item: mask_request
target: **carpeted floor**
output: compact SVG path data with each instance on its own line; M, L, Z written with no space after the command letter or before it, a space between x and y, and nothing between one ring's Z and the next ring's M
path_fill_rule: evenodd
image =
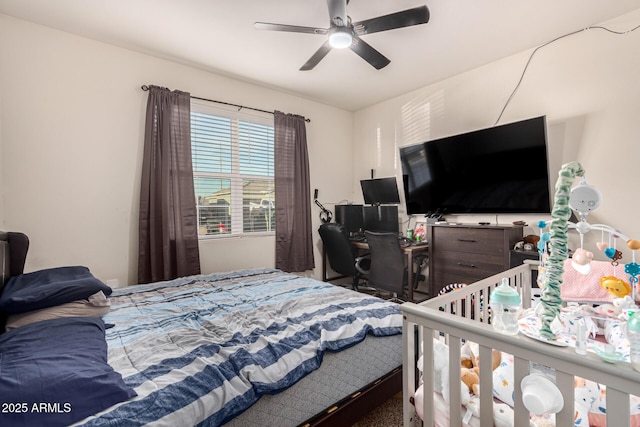
M366 417L355 424L351 427L403 427L402 400L402 395L398 394L390 399Z

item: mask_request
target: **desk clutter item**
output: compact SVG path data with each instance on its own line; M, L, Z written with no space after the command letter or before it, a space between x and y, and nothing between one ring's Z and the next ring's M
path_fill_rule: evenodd
M424 224L418 224L412 234L413 234L413 239L418 242L422 241L426 241L426 230Z

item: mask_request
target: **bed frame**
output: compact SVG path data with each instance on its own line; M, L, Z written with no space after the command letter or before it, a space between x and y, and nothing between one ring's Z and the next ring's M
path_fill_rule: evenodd
M405 427L413 426L415 410L412 403L417 383L416 363L417 357L416 340L422 343L423 349L425 377L424 381L423 426L433 426L434 408L434 389L428 373L433 371L433 339L425 339L434 336L446 341L449 346L450 362L449 377L455 378L460 376L460 349L462 342L468 340L479 344L480 368L480 383L483 389L492 389L491 350L495 349L514 355L514 419L514 426L519 427L528 427L530 414L522 402L522 393L518 385L529 372L530 361L556 369L556 383L563 395L565 406L556 416L556 426L574 426L574 376L578 376L607 386L607 426L630 426L629 395L640 395L640 372L635 371L629 363L607 364L590 351L586 356L578 356L572 347L558 347L533 340L522 335L510 336L496 333L488 323L487 314L481 312L481 307L488 307L490 291L500 284L503 277L507 277L522 295L525 307L530 304L531 274L536 267L536 262L527 261L526 263L463 288L429 300L420 304L406 303L401 306L403 313L403 410ZM460 381L450 381L449 412L452 426L462 425L460 406ZM484 392L480 397L480 426L493 426L493 395Z
M379 406L402 390L402 368L398 367L370 384L355 392L300 425L304 427L349 427L370 413ZM0 294L4 285L10 277L23 273L26 258L29 246L29 238L22 233L0 231ZM5 315L0 312L0 334L4 331Z
M372 412L378 407L402 390L402 369L400 366L388 374L359 390L301 425L301 427L347 427L351 426Z

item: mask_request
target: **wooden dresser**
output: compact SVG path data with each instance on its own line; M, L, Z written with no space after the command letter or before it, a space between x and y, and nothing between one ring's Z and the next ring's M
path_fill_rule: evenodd
M427 229L427 236L429 244L429 291L430 297L436 296L441 289L450 283L465 283L469 284L510 268L510 251L518 241L523 240L523 227L510 225L478 225L428 224Z

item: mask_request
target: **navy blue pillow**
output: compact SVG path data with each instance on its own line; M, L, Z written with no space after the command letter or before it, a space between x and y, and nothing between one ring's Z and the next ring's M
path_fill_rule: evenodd
M8 281L0 297L0 310L10 313L20 313L59 305L65 303L87 298L99 291L103 291L108 297L112 292L111 288L92 275L87 267L79 266L70 266L42 270L13 277Z
M63 426L71 424L135 396L136 392L125 384L121 376L107 362L107 345L105 339L105 324L100 318L71 317L43 321L16 328L0 336L0 394L3 405L13 405L0 412L0 426Z

